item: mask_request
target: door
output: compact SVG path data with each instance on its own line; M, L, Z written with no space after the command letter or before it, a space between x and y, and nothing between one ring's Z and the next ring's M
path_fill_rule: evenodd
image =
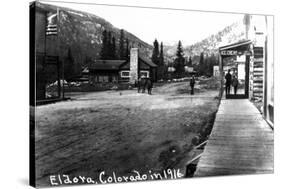
M223 61L223 68L224 76L230 72L231 76L231 82L230 86L228 85L229 89L228 89L227 88L226 79L224 82L224 92L226 99L241 99L248 98L249 88L249 63L250 57L247 55L242 55L238 56L224 57L222 61ZM229 92L227 95L227 90Z

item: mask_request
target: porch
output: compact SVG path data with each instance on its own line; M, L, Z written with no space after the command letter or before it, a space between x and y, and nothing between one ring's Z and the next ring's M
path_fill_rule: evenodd
M273 173L274 167L274 134L272 128L269 126L255 106L247 99L222 99L215 121L212 132L197 165L197 168L194 174L194 177L229 175L248 174L252 174Z

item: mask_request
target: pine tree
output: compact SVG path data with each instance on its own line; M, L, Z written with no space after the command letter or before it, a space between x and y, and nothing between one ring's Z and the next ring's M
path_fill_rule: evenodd
M159 61L159 65L164 65L164 59L163 46L163 42L161 42L160 47Z
M117 59L116 48L116 40L114 36L112 38L111 53L111 59L114 59L112 60Z
M125 42L124 35L124 30L122 29L121 28L120 33L119 46L119 50L118 55L120 59L126 59L126 54L124 46Z
M154 47L151 60L153 60L151 61L157 65L159 64L159 44L156 38L153 44L154 44Z
M130 51L129 44L129 40L127 37L126 42L126 50L125 57L128 61L130 57Z
M204 75L205 73L205 66L204 62L205 64L204 58L204 54L202 51L200 54L199 66L198 70L200 75Z
M161 42L160 47L159 61L157 70L158 74L158 79L163 79L164 75L164 59L163 46L163 42Z
M218 65L218 61L216 56L213 52L211 56L211 61L212 65Z
M190 67L192 67L192 60L191 56L189 56L188 65Z
M184 69L184 61L185 63L184 55L182 47L182 44L180 40L178 43L176 55L175 64L175 69L176 69L175 71L178 76L182 76L183 75L185 70Z
M210 63L209 68L209 74L210 76L213 75L213 67L216 65L218 65L218 61L214 53L211 54L209 65Z
M204 74L208 76L210 76L210 72L211 66L210 58L207 53L206 56L204 60L204 64L205 70L204 68L205 73Z
M67 56L65 60L64 73L65 79L67 80L72 77L75 73L74 63L74 59L70 48L68 48Z
M112 34L109 30L107 37L107 44L106 42L107 46L106 44L107 50L107 54L106 59L113 59L113 53L112 48L113 50L112 43Z
M100 56L101 59L107 59L108 53L108 45L107 47L108 43L108 37L107 30L104 30L102 34L103 38L102 36L102 46Z

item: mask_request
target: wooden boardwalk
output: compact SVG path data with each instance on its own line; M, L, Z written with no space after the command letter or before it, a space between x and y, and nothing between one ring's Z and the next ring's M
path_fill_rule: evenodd
M264 120L259 112L253 104L247 99L222 100L217 114L213 129L203 153L198 163L197 168L193 177L214 176L225 175L246 174L273 173L274 154L273 143L274 138L273 131Z

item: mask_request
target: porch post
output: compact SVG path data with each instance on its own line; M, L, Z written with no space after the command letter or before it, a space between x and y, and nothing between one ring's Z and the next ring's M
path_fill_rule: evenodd
M224 82L223 67L223 58L221 54L219 52L219 65L220 79L221 83L220 94L219 93L220 97L222 97L224 89Z

